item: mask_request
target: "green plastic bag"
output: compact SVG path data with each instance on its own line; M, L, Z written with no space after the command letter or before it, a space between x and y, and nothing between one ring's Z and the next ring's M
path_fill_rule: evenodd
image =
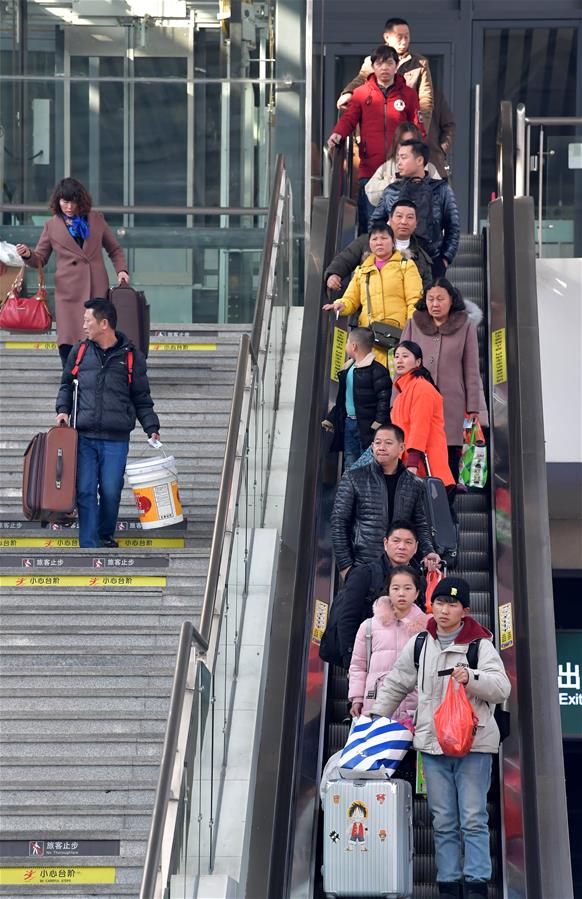
M468 488L484 488L487 482L488 472L487 450L481 426L477 423L466 421L464 432L465 437L460 465L459 478L459 483Z

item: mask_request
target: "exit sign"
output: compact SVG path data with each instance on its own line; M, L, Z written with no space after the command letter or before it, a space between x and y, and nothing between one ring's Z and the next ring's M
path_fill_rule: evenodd
M558 671L558 690L561 718L562 733L564 738L582 738L582 630L562 630L556 632Z

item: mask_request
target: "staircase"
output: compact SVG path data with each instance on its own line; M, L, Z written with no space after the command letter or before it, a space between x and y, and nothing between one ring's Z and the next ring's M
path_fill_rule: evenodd
M117 550L79 550L74 529L43 528L23 520L21 508L22 454L33 434L54 424L54 406L61 366L50 336L37 340L0 333L0 413L3 424L0 442L0 583L2 590L0 680L0 895L48 897L137 897L164 735L180 625L185 618L197 621L205 583L240 337L243 326L181 325L177 335L168 327L153 338L147 369L165 448L176 457L186 522L156 531L141 531L130 489L124 490L116 536L121 545ZM130 459L152 453L139 426L133 434Z
M471 615L494 631L494 611L492 590L490 530L490 506L489 491L485 490L458 496L456 502L460 527L460 539L458 565L455 574L466 579L471 589ZM418 795L414 797L414 899L436 899L438 893L432 832L426 800ZM481 237L467 235L462 237L458 253L447 275L452 284L460 290L464 298L475 303L484 311L483 247ZM347 678L344 669L334 666L330 670L328 701L330 712L327 742L327 758L342 748L347 738L349 725L342 723L347 713ZM499 817L494 801L498 793L494 765L493 785L490 794L490 820L493 875L489 890L489 899L498 899L502 894L501 887L497 884L498 870L497 858ZM485 322L478 329L482 374L487 351Z

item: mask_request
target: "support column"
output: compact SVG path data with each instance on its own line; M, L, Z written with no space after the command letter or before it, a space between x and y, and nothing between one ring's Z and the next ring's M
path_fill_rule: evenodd
M307 240L309 235L310 203L310 179L306 177L306 159L311 155L307 152L311 139L311 78L307 80L307 72L311 72L312 44L312 0L277 0L275 27L275 73L278 81L283 80L289 84L277 84L276 96L275 155L282 152L293 191L295 225L298 238Z

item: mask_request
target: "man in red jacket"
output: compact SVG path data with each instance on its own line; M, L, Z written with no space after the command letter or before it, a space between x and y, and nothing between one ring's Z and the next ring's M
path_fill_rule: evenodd
M330 151L360 125L360 158L358 207L359 233L366 233L372 208L365 194L365 186L370 178L389 156L394 130L400 122L414 122L425 135L417 92L407 86L403 76L396 74L399 59L396 50L386 45L380 45L371 56L372 73L364 84L354 91L345 111L328 140L328 147Z

